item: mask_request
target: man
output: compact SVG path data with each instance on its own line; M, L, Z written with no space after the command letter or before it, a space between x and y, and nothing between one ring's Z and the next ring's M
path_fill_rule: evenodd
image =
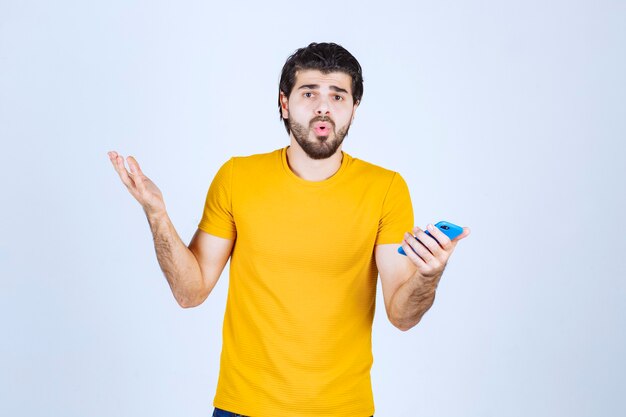
M392 324L403 331L415 326L434 301L435 291L446 264L458 241L469 234L469 228L453 241L431 225L427 226L435 240L413 225L413 214L408 188L399 174L353 158L342 151L342 145L362 96L363 82L360 64L347 50L333 43L312 44L295 52L285 63L280 80L278 101L280 114L291 139L288 147L266 154L232 158L221 167L209 188L201 221L188 247L181 241L169 219L160 190L143 174L135 159L128 156L129 173L120 154L108 153L124 184L143 207L152 230L158 261L180 306L193 307L203 303L213 288L230 256L231 260L229 288L223 331L223 345L214 416L297 417L343 416L366 417L374 413L370 376L372 362L371 331L374 312L377 274L380 274L387 315ZM397 253L400 241L407 257Z

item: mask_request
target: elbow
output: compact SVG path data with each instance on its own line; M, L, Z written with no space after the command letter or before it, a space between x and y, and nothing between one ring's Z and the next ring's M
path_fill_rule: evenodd
M392 324L398 329L403 332L405 332L416 326L418 324L419 320L415 322L399 321L391 321Z
M181 308L186 309L193 308L198 306L202 304L206 298L207 297L201 298L203 297L192 297L178 296L180 297L175 297L178 304Z
M180 307L184 309L193 308L198 306L202 304L206 299L211 291L203 286L193 286L193 287L181 289L177 291L173 292L174 297Z
M180 307L184 309L187 309L195 307L199 305L198 303L192 303L188 301L184 300L177 300Z
M416 326L421 320L421 317L415 317L417 316L409 317L401 317L389 314L388 313L388 318L392 325L401 331L405 332Z
M411 329L413 326L408 325L396 324L395 323L395 327L400 330L400 331L405 332Z

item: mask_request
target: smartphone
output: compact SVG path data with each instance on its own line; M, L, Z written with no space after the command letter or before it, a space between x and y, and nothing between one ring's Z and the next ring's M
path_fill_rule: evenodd
M458 236L463 232L463 228L454 224L445 221L441 221L434 225L436 227L444 233L451 240ZM407 256L402 246L401 245L398 249L398 253ZM424 230L427 235L432 236L428 230Z

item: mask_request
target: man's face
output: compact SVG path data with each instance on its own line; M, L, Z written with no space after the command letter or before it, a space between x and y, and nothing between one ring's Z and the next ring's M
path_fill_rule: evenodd
M296 81L288 99L281 91L281 101L283 118L288 119L291 135L308 156L313 159L325 159L335 154L340 147L344 138L347 134L357 105L353 101L351 87L351 76L342 72L333 72L325 74L317 70L301 70L296 73Z

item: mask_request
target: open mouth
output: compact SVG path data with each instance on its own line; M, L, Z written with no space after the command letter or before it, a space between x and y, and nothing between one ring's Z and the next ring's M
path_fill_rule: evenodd
M317 122L313 124L313 128L314 132L317 136L327 136L329 135L331 131L331 127L330 123L326 122Z

